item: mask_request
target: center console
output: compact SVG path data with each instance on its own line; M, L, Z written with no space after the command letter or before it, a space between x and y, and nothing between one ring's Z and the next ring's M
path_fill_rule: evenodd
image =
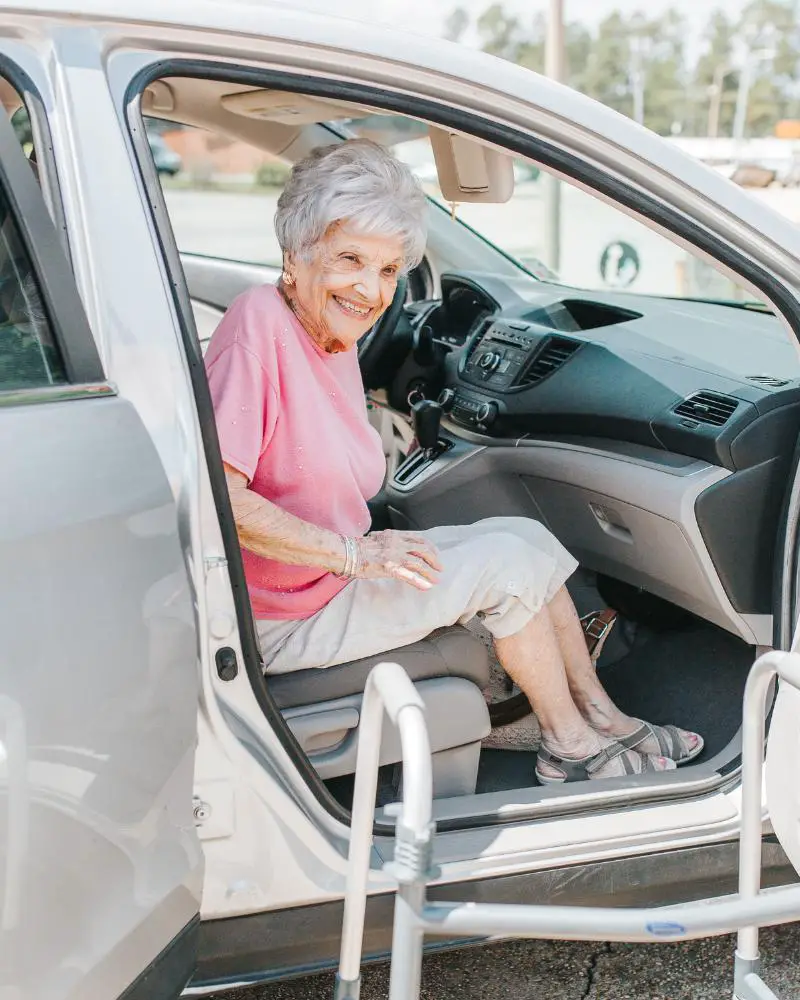
M413 449L394 475L394 487L405 492L431 472L433 464L453 448L453 442L438 435L441 413L446 413L454 424L482 433L491 433L490 428L507 410L504 397L524 391L553 372L582 346L582 342L556 333L549 327L525 319L485 319L475 333L459 361L456 388L444 388L437 403L422 398L411 405L411 414L417 447ZM502 431L502 420L497 428Z
M486 320L462 358L458 369L459 387L441 401L454 422L471 429L488 430L499 416L502 396L526 390L553 372L583 345L581 341L553 333L552 329L530 321L509 319Z
M396 470L389 484L389 493L408 494L418 488L432 476L462 459L474 447L448 435L440 435L441 414L449 409L449 396L455 393L446 389L439 401L422 398L411 404L411 417L414 434L414 441L408 455Z

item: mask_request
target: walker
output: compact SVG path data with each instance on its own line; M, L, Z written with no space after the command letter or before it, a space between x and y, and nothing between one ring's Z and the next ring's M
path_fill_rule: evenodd
M743 701L742 790L738 893L733 896L659 908L598 908L570 906L430 902L426 888L433 875L431 859L433 842L431 754L422 701L405 671L396 663L379 663L370 673L364 694L356 772L340 960L334 1000L358 1000L361 958L381 735L384 709L399 732L402 746L403 800L398 804L393 862L385 867L397 883L392 944L389 1000L419 1000L423 934L470 937L481 936L657 943L692 939L739 931L733 971L734 1000L780 1000L760 978L759 927L800 920L800 884L761 891L762 781L766 788L767 811L774 832L795 869L800 871L800 781L797 752L800 741L800 654L772 651L761 656L750 670ZM770 724L765 763L765 711L768 692L775 677L780 681Z

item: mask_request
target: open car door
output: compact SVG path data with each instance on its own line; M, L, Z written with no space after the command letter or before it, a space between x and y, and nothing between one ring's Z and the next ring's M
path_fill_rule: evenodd
M0 109L0 676L0 993L7 1000L104 1000L175 997L190 977L194 964L203 860L192 817L192 785L196 734L198 641L189 575L179 538L176 502L154 446L135 409L107 383L73 277L32 170L4 112Z

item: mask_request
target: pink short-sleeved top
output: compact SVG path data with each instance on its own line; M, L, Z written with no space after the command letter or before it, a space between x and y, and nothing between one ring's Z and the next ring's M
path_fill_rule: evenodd
M329 355L312 340L275 287L261 285L242 294L229 306L206 351L205 362L223 460L248 477L251 489L288 512L318 526L351 536L365 534L371 521L366 501L381 489L386 467L380 436L368 421L363 386L355 350ZM345 586L347 582L320 568L290 565L261 557L243 548L243 561L253 612L257 619L305 619L320 610Z

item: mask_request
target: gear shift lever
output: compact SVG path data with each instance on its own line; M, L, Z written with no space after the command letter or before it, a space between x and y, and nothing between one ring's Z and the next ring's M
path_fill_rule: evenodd
M438 402L427 399L422 399L412 405L411 410L412 424L416 441L426 457L430 459L435 457L439 440L439 431L442 413L442 407Z

